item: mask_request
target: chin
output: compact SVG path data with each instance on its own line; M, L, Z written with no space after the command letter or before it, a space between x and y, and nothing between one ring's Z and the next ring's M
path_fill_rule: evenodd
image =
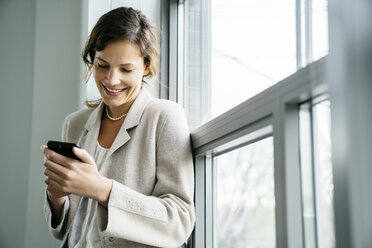
M105 98L102 98L105 104L111 107L117 107L123 105L128 102L128 101L124 99L120 100L118 100L108 99L104 97Z

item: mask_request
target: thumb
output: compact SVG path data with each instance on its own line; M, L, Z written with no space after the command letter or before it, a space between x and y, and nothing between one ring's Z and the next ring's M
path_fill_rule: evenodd
M82 162L90 164L95 164L95 160L94 159L85 149L81 149L76 147L73 148L73 153L79 158L83 161Z

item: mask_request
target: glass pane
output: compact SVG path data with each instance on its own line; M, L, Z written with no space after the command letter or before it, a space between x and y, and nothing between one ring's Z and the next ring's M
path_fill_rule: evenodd
M229 1L221 0L211 0L211 44L212 48L211 85L211 112L212 118L226 111L290 75L296 71L295 4L294 0L277 1L273 0L233 0Z
M314 118L313 122L314 130L314 153L315 151L314 159L316 188L315 188L317 197L316 198L317 224L318 246L320 248L335 248L335 242L334 216L333 207L333 176L331 154L331 142L330 109L330 101L325 101L318 104L313 107Z
M328 54L328 0L312 0L312 22L313 32L312 36L313 52L313 60L316 60Z
M301 106L300 115L301 162L301 171L303 210L304 240L306 248L335 248L335 235L333 205L333 176L331 156L331 146L330 107L330 101L324 101L311 107L307 104Z
M273 163L273 138L271 137L218 156L213 159L215 174L215 222L214 247L249 248L270 248L275 247L275 209Z
M302 67L328 54L328 0L285 0L281 1L269 0L233 0L229 1L219 0L188 0L181 4L184 8L184 19L180 20L184 39L179 44L183 67L179 69L182 76L179 80L179 98L185 109L191 131L213 118L221 114L293 74ZM296 30L300 32L296 35Z
M183 86L178 99L182 99L191 131L195 128L259 93L292 74L296 71L296 31L295 0L276 1L272 0L233 0L229 1L219 0L190 0L184 2L184 19L179 21L184 22L183 63L183 81L178 84Z
M210 83L209 77L210 73L208 68L209 66L209 56L207 53L209 49L206 44L207 35L210 31L206 23L207 15L209 12L208 6L205 6L201 0L189 0L184 2L184 20L179 20L184 22L185 35L183 44L184 54L183 66L184 73L183 82L178 82L178 86L182 87L179 91L181 96L178 97L183 100L183 104L191 132L193 130L210 119Z
M312 150L311 127L311 110L309 104L306 104L301 107L299 118L300 122L300 146L301 168L301 177L302 197L303 219L304 240L304 244L305 248L316 248L316 221L315 206L314 179Z

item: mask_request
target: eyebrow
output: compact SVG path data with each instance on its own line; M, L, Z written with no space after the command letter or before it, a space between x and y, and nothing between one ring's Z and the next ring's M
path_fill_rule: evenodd
M120 64L120 66L134 66L137 64L133 63L127 63L123 64ZM96 58L108 64L110 63L108 62L102 58L98 56Z

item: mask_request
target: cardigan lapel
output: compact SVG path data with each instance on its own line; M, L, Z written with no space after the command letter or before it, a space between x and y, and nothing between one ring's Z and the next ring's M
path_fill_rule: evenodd
M142 89L137 98L132 105L125 120L118 133L108 153L108 157L109 156L122 146L127 143L130 139L130 136L127 130L136 127L139 123L145 108L150 101L152 97L149 94L145 89Z
M80 145L84 146L82 148L86 149L90 155L94 157L94 154L96 149L99 132L101 124L101 120L102 112L104 107L104 103L102 100L101 102L93 111L90 115L85 125L85 127L87 131L85 142Z
M125 120L118 133L108 153L108 157L113 153L119 148L125 144L130 140L130 136L127 130L136 127L139 123L145 108L147 104L151 101L152 97L145 89L142 89L137 98L132 105ZM103 111L105 105L102 100L101 102L93 111L90 115L85 125L87 132L85 142L82 144L84 149L86 149L93 157L97 144L98 137L101 124L102 111Z

